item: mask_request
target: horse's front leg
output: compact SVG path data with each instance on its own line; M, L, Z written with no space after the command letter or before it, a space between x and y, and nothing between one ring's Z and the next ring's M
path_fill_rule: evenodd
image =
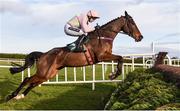
M109 79L113 80L117 78L121 73L122 75L122 68L123 62L123 58L120 56L118 60L118 62L117 67L115 72L113 72L109 75Z
M122 72L123 58L122 56L111 54L107 54L109 55L105 55L102 57L101 58L102 61L107 61L111 60L118 61L118 63L116 71L111 73L109 76L110 79L112 80L118 77Z

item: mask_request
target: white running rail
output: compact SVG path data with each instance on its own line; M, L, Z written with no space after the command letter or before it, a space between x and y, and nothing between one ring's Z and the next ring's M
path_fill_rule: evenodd
M124 80L125 74L126 74L131 71L132 71L136 68L141 67L145 68L149 68L153 66L155 55L154 53L147 53L145 54L133 54L123 55L123 59L124 58L130 61L131 62L125 63L123 63L122 72L122 76L121 76L114 80L110 80L109 81L108 76L110 72L114 72L116 67L117 63L113 62L101 62L95 65L78 68L75 67L70 69L71 68L66 67L56 75L55 79L51 80L47 80L49 81L42 83L45 84L69 84L74 83L72 84L81 83L92 83L92 90L95 90L95 83L115 82L121 82ZM170 59L170 57L168 56L166 57L169 58L164 60L165 64L167 64L175 66L180 66L180 59ZM22 73L22 82L26 76L30 77L31 75L31 70L29 67L27 70L27 74L25 77L25 74L23 70ZM136 63L135 58L137 58L141 56L142 60L143 61ZM0 64L0 68L9 68L13 66L1 65ZM20 62L22 64L25 62L23 61L17 61L15 62ZM76 75L81 75L81 79L78 79L80 78ZM5 60L0 60L1 61L8 62ZM69 77L69 76L71 76L70 80ZM11 60L10 62L12 62ZM12 61L14 62L16 61ZM72 72L69 72L70 71ZM90 78L92 79L89 79Z

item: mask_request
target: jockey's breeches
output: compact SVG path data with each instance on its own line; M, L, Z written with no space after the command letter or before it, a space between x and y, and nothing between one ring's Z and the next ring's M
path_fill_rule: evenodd
M66 24L64 28L64 30L67 35L74 36L80 36L84 34L85 34L81 29L74 27L70 26L72 25Z

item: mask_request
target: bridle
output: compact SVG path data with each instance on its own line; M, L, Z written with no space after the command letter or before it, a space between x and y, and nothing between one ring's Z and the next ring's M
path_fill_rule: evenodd
M130 18L128 17L129 18L124 17L126 18L126 22L125 25L127 25L129 31L128 31L127 35L131 36L132 37L133 37L132 34L133 36L132 32L133 33L131 25L130 27L130 23L131 21L129 20L133 20L131 16Z

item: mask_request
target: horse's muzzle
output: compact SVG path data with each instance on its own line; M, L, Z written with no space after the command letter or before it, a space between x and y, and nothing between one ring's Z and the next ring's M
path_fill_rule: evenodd
M137 38L139 39L134 40L137 42L141 41L143 38L143 36L141 35Z

